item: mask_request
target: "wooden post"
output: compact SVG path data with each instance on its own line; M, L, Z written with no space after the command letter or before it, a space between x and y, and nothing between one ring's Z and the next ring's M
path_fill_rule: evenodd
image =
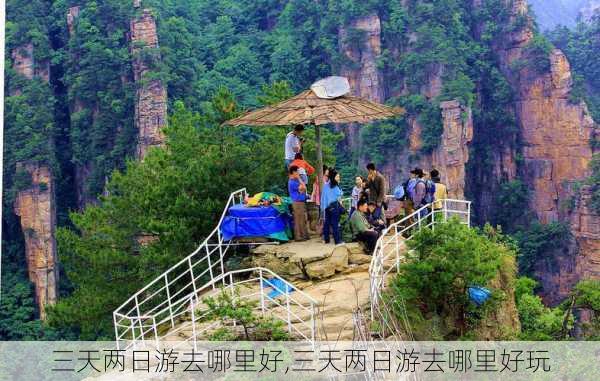
M323 188L323 180L324 176L323 169L323 162L322 143L321 130L320 126L315 124L316 151L317 157L317 165L318 181L320 194L322 194Z

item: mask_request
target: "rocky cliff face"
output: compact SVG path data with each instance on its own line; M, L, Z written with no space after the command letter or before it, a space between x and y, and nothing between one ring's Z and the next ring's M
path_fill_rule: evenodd
M25 242L25 248L29 278L35 287L36 301L40 311L40 318L45 319L45 306L56 303L58 295L58 267L57 263L55 234L56 218L54 188L54 184L51 172L46 165L32 164L18 165L17 171L24 171L31 176L31 182L28 187L19 191L14 204L14 213L19 216Z
M40 318L45 320L45 306L56 302L58 294L58 272L56 252L56 243L54 234L56 225L56 206L54 192L54 184L52 174L48 166L37 163L16 163L16 173L22 172L31 179L28 186L18 192L13 205L13 211L20 219L21 230L24 236L25 246L25 252L29 278L34 285L36 301L40 312ZM45 82L49 82L50 72L49 62L36 62L34 58L34 48L32 42L12 50L13 68L17 73L30 80L39 79ZM21 91L15 87L10 95L18 95Z
M456 199L465 199L466 169L466 165L469 160L469 145L473 138L473 124L471 110L470 108L461 106L457 100L444 102L440 104L442 114L443 126L443 131L441 143L434 151L431 156L431 164L424 168L437 168L441 173L443 182L447 185L449 197Z
M376 61L381 54L381 23L378 14L371 14L354 20L351 24L339 30L340 50L345 57L346 61L340 69L340 75L347 77L350 83L351 94L380 103L384 101L384 87L381 72L377 69ZM345 144L349 149L354 150L361 146L359 126L354 124L340 127L345 135Z
M498 51L502 70L512 85L516 95L516 111L519 128L521 132L523 161L522 176L531 191L530 208L542 223L557 221L567 222L571 219L579 223L572 224L575 242L558 265L549 268L541 263L538 272L543 284L547 301L556 302L565 296L573 283L580 279L600 272L600 265L588 261L597 255L597 243L591 243L599 237L589 233L600 222L585 206L586 198L582 197L582 203L572 218L563 206L573 195L571 184L584 179L588 174L593 152L590 143L596 127L583 101L573 102L570 98L572 79L569 62L561 51L554 49L549 56L550 70L541 73L529 64L517 69L516 63L529 60L527 46L534 39L530 20L523 28L512 33L499 44ZM517 0L513 2L512 19L527 17L527 3L522 0ZM580 257L587 258L587 271L578 265ZM582 217L585 224L581 228ZM580 233L583 228L587 233Z
M15 71L26 78L31 80L35 77L39 78L46 82L49 82L49 75L50 71L49 62L36 62L34 58L34 48L32 43L28 43L15 49L10 53L13 61L12 66ZM16 89L14 94L10 95L17 95L19 89Z
M161 59L158 50L158 40L155 20L149 9L144 9L140 16L131 20L130 27L132 50L134 58L133 64L134 78L137 86L135 112L135 122L138 129L138 144L136 154L139 159L143 159L149 147L160 146L164 143L164 136L161 129L166 125L167 107L167 99L166 88L160 79L146 79L145 75L151 72L153 63Z
M409 118L409 149L389 158L386 163L381 163L381 169L391 184L397 184L405 180L411 168L418 165L426 170L437 168L442 174L442 180L446 182L451 197L464 198L465 180L465 166L469 158L468 145L473 137L473 126L471 109L461 106L456 100L440 104L443 122L443 133L440 146L432 153L427 155L420 155L421 144L421 127L415 118ZM353 95L379 102L384 102L387 94L383 73L377 68L377 60L382 54L381 23L378 14L372 14L354 20L349 26L341 29L339 33L340 49L348 61L341 69L341 75L348 77ZM440 94L442 86L442 77L444 69L443 65L434 65L427 82L421 89L421 93L428 98L434 98ZM358 125L342 127L348 149L355 151L362 145ZM359 157L359 163L365 165Z

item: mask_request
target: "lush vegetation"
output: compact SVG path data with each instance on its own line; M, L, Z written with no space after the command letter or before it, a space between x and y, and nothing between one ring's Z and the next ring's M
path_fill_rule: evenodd
M593 117L596 121L600 121L600 68L596 65L590 63L597 62L600 58L600 51L597 37L600 32L600 15L596 15L590 22L585 23L581 22L575 28L571 29L564 27L558 27L547 34L552 43L564 52L568 58L574 73L574 84L575 90L572 94L572 101L577 102L583 99L587 104Z
M82 339L109 338L112 334L111 312L130 295L194 249L213 228L221 213L228 193L245 186L249 192L282 189L286 182L286 174L278 164L282 155L280 141L284 138L285 130L264 128L259 130L240 130L236 128L220 126L223 121L234 116L237 110L231 93L221 90L211 102L209 113L200 114L187 110L181 102L176 103L167 131L167 148L152 150L143 162L129 161L125 172L115 172L107 186L108 196L102 196L100 205L90 206L82 213L70 214L76 229L62 228L58 231L59 252L68 278L72 284L73 290L69 296L63 298L49 312L49 324L62 332L72 330ZM139 244L140 236L152 236L151 244ZM335 144L335 135L325 134L325 139L331 146ZM309 161L314 153L314 146L307 147ZM326 158L331 161L331 150L325 150ZM262 160L253 160L257 155Z
M436 225L435 230L425 229L417 233L409 243L409 248L414 250L414 254L400 266L399 275L394 278L388 295L395 315L401 319L406 315L411 330L417 339L448 340L475 336L480 323L498 309L507 307L502 304L510 301L513 297L514 263L515 255L514 248L506 242L503 236L488 226L483 232L468 228L457 221ZM474 286L487 287L492 291L492 296L481 308L470 301L467 289ZM500 278L505 279L505 284L497 283Z
M31 181L25 172L17 170L17 162L44 163L51 168L55 181L58 221L59 256L65 272L61 282L61 301L50 312L50 323L63 337L89 339L111 337L110 310L179 257L189 252L212 228L228 191L243 186L253 190L284 191L285 175L280 167L285 128L221 128L219 123L248 108L276 102L306 88L317 78L357 68L360 63L350 60L339 46L361 51L366 35L350 25L356 18L376 13L381 21L382 53L376 64L382 74L383 92L389 103L406 108L406 117L364 126L360 134L361 146L351 152L330 129L325 133L326 163L339 166L346 195L364 161L372 160L382 165L405 147L409 122L416 120L422 128L422 154L437 148L442 132L440 102L455 99L472 108L476 132L468 172L474 180L468 190L476 197L486 191L498 195L491 220L506 227L515 221L529 229L528 216L522 212L527 199L527 188L520 180L488 185L488 175L503 148L518 145L512 89L498 67L494 43L507 33L523 26L523 19L512 23L504 0L487 0L475 11L470 1L456 0L399 1L223 0L143 1L156 17L160 49L137 53L152 67L148 78L160 78L167 88L170 115L166 150L151 152L143 163L130 162L135 147L133 59L127 35L131 18L142 12L122 0L7 1L7 51L23 50L32 43L35 74L33 81L17 75L7 54L5 114L4 210L11 211L16 192L27 187ZM23 258L23 236L14 213L3 213L3 279L0 336L12 339L53 337L54 331L33 320L36 312ZM598 47L595 39L600 23L597 18L589 25L580 24L576 30L559 29L549 36L553 44L566 52L576 73L573 100L586 99L595 118L600 112L598 73ZM557 238L559 228L534 226L521 237L521 268L529 274L530 264L549 250L544 240ZM538 35L528 48L529 64L542 71L547 69L548 41ZM307 159L315 164L313 129L307 130ZM108 194L83 212L68 214L104 191ZM65 16L70 6L81 7L70 31ZM139 235L157 237L150 246L138 244ZM594 188L593 207L600 211L600 190ZM595 163L590 185L597 185L600 166ZM39 72L48 67L51 76L47 83ZM475 245L487 245L477 237L465 236ZM478 274L476 280L485 281L492 271ZM347 31L345 40L339 40L342 26ZM459 334L464 334L468 323L462 322Z

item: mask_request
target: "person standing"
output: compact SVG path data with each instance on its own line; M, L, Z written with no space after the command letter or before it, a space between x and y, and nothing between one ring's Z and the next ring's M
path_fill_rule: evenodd
M328 182L325 183L321 194L321 200L320 208L325 217L324 219L323 234L325 243L330 243L330 231L332 232L334 239L336 245L342 243L340 228L340 219L342 211L341 200L343 193L339 186L340 176L335 169L331 168L329 170Z
M300 179L298 171L298 167L293 165L289 169L288 190L292 201L292 205L294 228L294 237L295 241L305 241L309 239L306 205L306 201L307 197L306 192L306 186Z
M351 208L349 213L350 217L356 209L357 207L358 202L363 194L364 186L362 178L358 175L355 179L355 185L353 188L351 195Z
M409 197L412 202L412 207L416 210L420 209L423 205L426 192L426 183L423 179L424 173L422 169L417 167L410 173L414 176L408 184L408 191Z
M443 205L442 200L448 198L447 186L441 182L440 174L438 170L434 169L430 171L430 179L434 182L435 186L435 194L434 198L435 200L433 204L433 209L436 210L442 209Z
M379 233L369 224L366 215L368 207L367 204L367 200L361 199L357 204L357 209L350 219L350 225L353 236L356 240L365 244L367 250L371 255L375 247L379 237Z
M304 130L304 125L296 125L293 130L287 134L285 141L285 169L287 174L289 167L294 160L297 153L301 153L302 151L303 138L302 137Z
M305 185L308 185L308 176L311 176L315 171L314 167L311 166L308 162L304 160L302 153L296 153L294 160L291 162L290 166L294 165L298 167L299 174L301 179Z
M384 176L378 171L377 171L374 163L369 163L366 167L368 171L368 180L367 184L368 194L368 202L374 202L376 205L375 217L380 218L382 214L382 207L386 197L385 180Z

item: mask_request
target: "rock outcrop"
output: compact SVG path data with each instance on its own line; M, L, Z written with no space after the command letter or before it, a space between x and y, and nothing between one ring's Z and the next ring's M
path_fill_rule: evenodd
M349 81L352 94L366 99L380 103L384 101L384 86L381 72L377 67L377 60L381 54L381 23L378 14L373 14L357 18L349 25L339 29L339 48L346 60L340 69L340 75L347 77ZM359 126L355 124L350 124L339 127L345 134L345 145L350 150L356 150L361 144Z
M153 78L149 79L146 75L151 72L156 64L161 59L158 50L158 39L155 20L149 9L144 9L140 15L131 20L130 27L130 34L133 57L133 63L134 79L136 83L135 123L138 130L138 142L136 154L139 159L143 158L150 147L163 145L165 138L161 129L166 125L167 109L167 96L165 86L160 79Z
M582 278L600 279L600 214L591 209L592 186L585 186L579 191L579 195L574 209L570 216L571 230L576 240L579 250L579 254L576 261L576 273Z
M40 78L45 82L49 82L50 68L49 61L36 62L34 58L34 50L33 43L30 42L13 50L11 54L13 61L13 69L18 73L29 79L33 79L35 77Z
M441 142L431 155L431 167L440 170L443 182L447 185L449 198L460 199L464 199L465 182L466 174L466 165L469 160L469 144L473 138L473 126L471 108L461 106L459 102L455 100L441 103L443 126L443 132Z
M596 126L589 113L584 101L573 101L570 97L572 86L572 76L568 60L560 50L554 48L549 55L549 70L542 72L531 64L517 65L521 62L528 63L530 53L527 48L533 38L532 21L527 13L527 3L523 0L514 0L510 21L514 22L519 18L526 21L522 27L512 32L498 44L501 68L516 93L516 113L522 141L522 177L530 189L530 208L542 223L578 221L572 223L575 240L567 253L563 253L557 265L550 268L544 266L537 270L543 284L546 301L556 303L566 296L572 285L582 278L595 277L600 273L600 263L593 263L598 254L598 235L591 233L600 222L597 216L590 214L583 200L579 209L570 217L563 206L574 196L572 184L587 178L593 153L590 141L596 132ZM586 258L584 265L580 258Z
M304 242L294 242L278 245L262 245L253 250L250 265L254 267L264 267L269 269L289 280L316 281L332 277L337 273L351 273L355 271L367 271L371 257L365 254L363 249L358 243L353 243L337 246L322 243L320 238Z
M26 256L29 278L35 287L36 302L39 308L41 320L45 318L45 306L56 303L58 295L58 268L56 252L55 230L56 222L54 183L50 169L46 165L32 164L17 165L17 172L23 171L31 177L31 184L18 192L14 205L14 213L20 217L21 228L24 235Z

